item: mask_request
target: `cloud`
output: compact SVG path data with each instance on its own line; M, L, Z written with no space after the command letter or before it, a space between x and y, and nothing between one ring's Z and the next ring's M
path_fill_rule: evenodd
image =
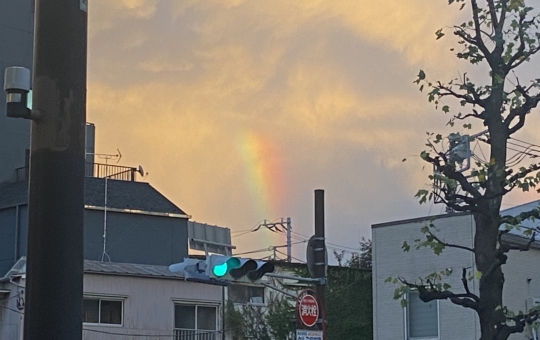
M419 64L445 63L439 48L434 48L433 33L441 21L440 6L429 0L411 2L384 0L372 6L352 1L149 1L116 1L94 0L90 12L90 44L88 98L88 117L97 127L97 150L106 154L120 147L126 165L142 164L150 174L147 180L199 221L239 229L251 228L258 220L291 216L301 225L309 225L311 217L312 190L320 186L333 192L329 215L338 219L332 222L347 228L356 225L361 209L363 236L370 221L382 221L387 200L398 206L393 216L405 216L410 209L414 189L422 185L425 174L416 174L421 165L401 163L401 159L419 151L423 143L422 133L437 123L423 97L412 84ZM281 165L281 181L269 184L286 188L266 203L268 216L263 216L248 179L249 166L241 154L241 136L247 133L264 136L277 158L267 166ZM264 247L264 241L254 238L246 245Z

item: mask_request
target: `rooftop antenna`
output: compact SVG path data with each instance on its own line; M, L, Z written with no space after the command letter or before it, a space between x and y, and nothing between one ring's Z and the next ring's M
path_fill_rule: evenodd
M104 179L104 209L103 232L103 249L102 253L100 257L100 261L103 262L105 261L105 258L107 258L108 262L111 262L110 256L106 252L107 228L107 215L108 193L108 177L110 176L107 171L108 167L107 167L109 159L115 159L117 164L119 162L122 156L119 149L117 149L118 153L116 154L95 154L100 158L105 160L106 167Z

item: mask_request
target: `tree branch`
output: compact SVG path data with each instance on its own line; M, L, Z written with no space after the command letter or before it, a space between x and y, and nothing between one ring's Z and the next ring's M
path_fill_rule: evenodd
M474 88L474 87L468 84L464 83L460 86L466 87L468 93L472 94L472 97L468 95L455 92L452 88L444 85L440 82L438 82L438 88L447 92L439 93L439 96L442 97L450 95L456 98L464 100L469 104L478 105L485 109L485 102L480 96Z
M409 287L417 290L419 294L419 298L424 302L428 302L434 300L444 300L448 299L454 304L458 305L478 311L479 309L479 304L477 301L478 297L474 294L470 293L460 294L456 294L448 290L440 291L435 288L432 283L428 279L429 288L424 285L420 285L412 283L407 282L404 278L399 278L399 281L403 284Z
M528 219L532 217L536 219L540 219L540 208L534 208L529 211L523 212L522 212L516 216L506 215L501 217L500 220L500 224L505 224L518 225L523 221Z
M480 49L486 58L489 64L493 67L493 62L491 54L485 45L481 36L481 24L479 20L478 11L479 13L478 5L476 0L471 0L472 9L475 33L476 46ZM493 25L495 28L495 22L497 22L496 16ZM488 4L490 1L493 6L493 0L488 0ZM493 16L492 19L493 22Z
M446 247L461 249L469 251L474 253L474 249L467 247L455 244L448 243L441 240L430 231L428 229L428 233L432 238L432 239Z
M507 129L507 134L509 136L518 131L524 126L526 116L531 110L537 106L540 101L540 94L530 96L527 92L522 86L518 85L516 89L525 99L525 103L519 107L512 109L508 115L504 120L504 124ZM517 116L518 122L514 126L510 128L510 125Z
M540 310L536 309L526 314L519 314L514 317L507 317L507 320L513 322L513 325L508 325L507 323L502 325L498 328L498 334L500 339L507 339L510 334L523 332L526 325L531 324L535 321L539 319L540 314Z

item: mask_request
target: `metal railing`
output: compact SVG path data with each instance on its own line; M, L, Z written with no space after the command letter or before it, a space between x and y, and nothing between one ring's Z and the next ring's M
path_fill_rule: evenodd
M221 339L217 331L206 330L178 329L174 329L174 340L217 340Z
M85 163L85 176L87 177L104 178L127 181L135 181L135 175L138 171L137 168L114 165L105 164L99 163ZM15 170L15 181L18 182L27 180L29 171L28 167L21 167L16 169Z
M118 180L129 181L135 181L135 173L137 172L137 168L106 164L98 163L86 163L86 167L85 172L87 177L105 178Z

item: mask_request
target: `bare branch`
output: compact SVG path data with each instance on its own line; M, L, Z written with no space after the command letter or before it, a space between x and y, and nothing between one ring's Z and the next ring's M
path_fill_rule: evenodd
M455 244L448 243L441 240L430 231L428 229L428 234L437 242L445 246L446 247L461 249L469 251L474 253L474 249L467 247Z
M540 310L537 309L525 314L519 314L513 317L507 317L507 321L513 322L513 325L509 325L508 323L501 325L499 329L499 338L503 339L507 339L510 334L519 333L523 332L527 324L531 324L539 319L540 314Z
M472 298L477 302L479 303L480 302L480 298L476 295L470 292L468 285L468 281L466 277L467 269L466 267L462 268L462 275L461 280L465 290L467 294L471 295L471 299Z
M428 302L434 300L444 300L448 299L453 303L468 308L478 311L479 309L479 305L477 301L478 297L474 294L470 293L460 294L456 294L448 290L439 291L434 287L432 283L428 281L429 285L429 288L424 285L420 285L407 282L404 278L399 278L400 282L405 285L418 291L420 299L424 302Z
M498 28L500 33L501 30L502 32L502 26L503 25L499 26L499 21L496 15L497 14L496 11L495 5L493 0L487 0L489 11L491 17L492 25L495 28L496 32ZM474 3L477 3L475 2L477 1L473 0Z
M512 109L508 115L504 120L504 123L507 129L509 136L518 131L524 126L526 116L531 110L537 106L540 101L540 94L530 96L527 92L522 86L518 85L516 89L525 99L525 103L519 107ZM518 121L513 127L509 127L517 116Z
M474 88L474 87L468 84L464 83L461 85L467 87L467 92L471 95L457 93L450 87L444 85L440 82L438 82L438 88L447 92L438 93L440 97L449 96L449 95L459 99L465 100L468 104L478 105L485 108L485 102L480 96Z
M493 63L492 59L491 54L485 45L482 38L481 33L481 24L479 20L479 14L478 16L479 10L478 5L476 0L471 0L473 18L475 29L475 35L476 45L482 52L486 58L489 64L493 67L492 63ZM497 21L496 16L492 26L496 27L495 24ZM493 0L488 0L492 4L493 6ZM493 16L492 19L493 22Z

